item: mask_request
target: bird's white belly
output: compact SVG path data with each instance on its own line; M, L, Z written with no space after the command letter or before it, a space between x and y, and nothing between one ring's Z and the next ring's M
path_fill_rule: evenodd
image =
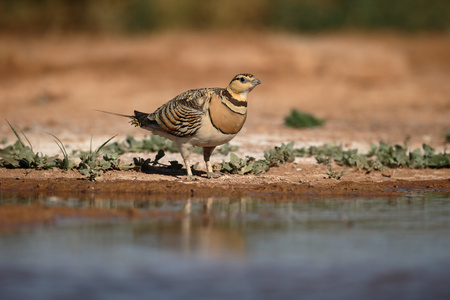
M226 143L233 139L237 134L224 134L219 131L211 125L212 126L202 126L196 133L193 137L191 137L189 141L192 145L200 147L211 147L221 145Z
M202 124L199 129L195 134L195 135L191 137L189 143L195 146L202 147L213 147L221 145L226 143L233 139L237 134L225 134L220 131L216 128L214 126L211 122L209 115L208 114L203 117Z

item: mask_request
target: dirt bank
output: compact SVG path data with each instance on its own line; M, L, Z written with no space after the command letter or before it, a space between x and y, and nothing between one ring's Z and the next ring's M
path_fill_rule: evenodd
M307 199L317 197L325 197L340 196L349 197L360 196L364 197L377 196L400 196L429 191L444 192L450 192L450 181L447 170L417 170L403 169L367 172L362 170L346 169L347 173L339 180L329 178L326 174L326 167L306 164L287 164L261 175L226 175L217 179L207 179L204 172L197 172L197 181L186 181L182 171L171 175L161 174L157 169L152 175L133 171L116 171L108 172L94 182L88 180L77 172L49 171L34 171L16 170L8 171L8 176L3 175L0 190L4 195L18 193L23 193L37 196L54 195L87 199L94 197L108 199L153 200L158 199L186 199L190 197L242 197L259 196L272 197L276 199L290 198ZM335 167L338 172L344 168Z

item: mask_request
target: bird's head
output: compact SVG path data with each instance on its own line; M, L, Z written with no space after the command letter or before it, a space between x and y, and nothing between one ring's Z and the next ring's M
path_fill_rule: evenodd
M260 84L262 82L261 81L251 74L238 74L232 79L227 88L227 89L231 94L233 97L239 100L246 100L247 98L248 93L253 90L253 88Z

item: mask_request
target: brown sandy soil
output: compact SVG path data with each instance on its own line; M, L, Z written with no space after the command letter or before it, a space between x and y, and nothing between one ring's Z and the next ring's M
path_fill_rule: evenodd
M94 111L98 109L128 114L135 109L150 112L179 93L191 88L225 86L236 73L247 72L255 74L262 82L249 96L249 117L243 130L231 143L240 147L237 155L261 157L264 150L291 141L298 147L334 142L366 152L371 143L382 141L401 143L408 138L411 149L427 143L441 152L445 150L444 135L450 127L450 38L446 35L419 34L407 35L388 33L369 34L345 33L312 36L253 33L163 33L144 37L125 38L120 37L68 36L21 37L0 36L0 119L7 119L18 129L23 130L37 151L56 155L60 151L47 131L59 137L70 151L74 149L88 150L92 134L95 148L114 134L119 141L129 134L141 137L148 133L128 125L126 120ZM147 174L132 171L108 172L96 182L85 181L78 172L15 170L0 169L0 193L5 195L21 191L35 195L50 194L125 198L171 198L221 196L277 195L277 199L290 195L307 196L396 195L416 189L446 191L450 189L450 170L418 170L402 169L367 172L360 170L349 170L339 181L327 178L325 166L317 165L314 159L297 159L295 163L272 169L266 174L245 176L229 175L208 181L202 172L197 173L198 181L185 182L183 172L170 173L161 168ZM327 120L325 125L317 129L297 130L284 127L283 119L293 107ZM0 125L0 140L6 139L11 144L15 139L7 123L2 121ZM169 154L164 160L181 160L178 154ZM199 154L193 160L199 162L203 171L202 158ZM227 158L217 154L212 160L219 161ZM124 161L133 157L124 155Z

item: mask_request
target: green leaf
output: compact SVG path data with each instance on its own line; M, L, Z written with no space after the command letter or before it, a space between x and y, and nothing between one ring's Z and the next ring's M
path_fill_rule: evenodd
M450 166L450 154L435 154L437 155L433 155L428 161L428 167L435 168L449 168Z
M7 119L6 121L12 130L16 137L20 143L21 146L24 147L25 147L25 144L24 143L17 132L14 128L9 122Z
M422 146L424 151L424 156L429 157L433 156L435 152L435 149L434 149L428 145L427 144L423 144Z
M292 109L290 115L286 116L284 120L286 126L296 128L309 128L319 126L324 124L325 120L317 118L310 114L309 113L301 112L295 109Z
M230 163L235 166L239 166L241 162L241 160L236 154L232 153L230 155Z

